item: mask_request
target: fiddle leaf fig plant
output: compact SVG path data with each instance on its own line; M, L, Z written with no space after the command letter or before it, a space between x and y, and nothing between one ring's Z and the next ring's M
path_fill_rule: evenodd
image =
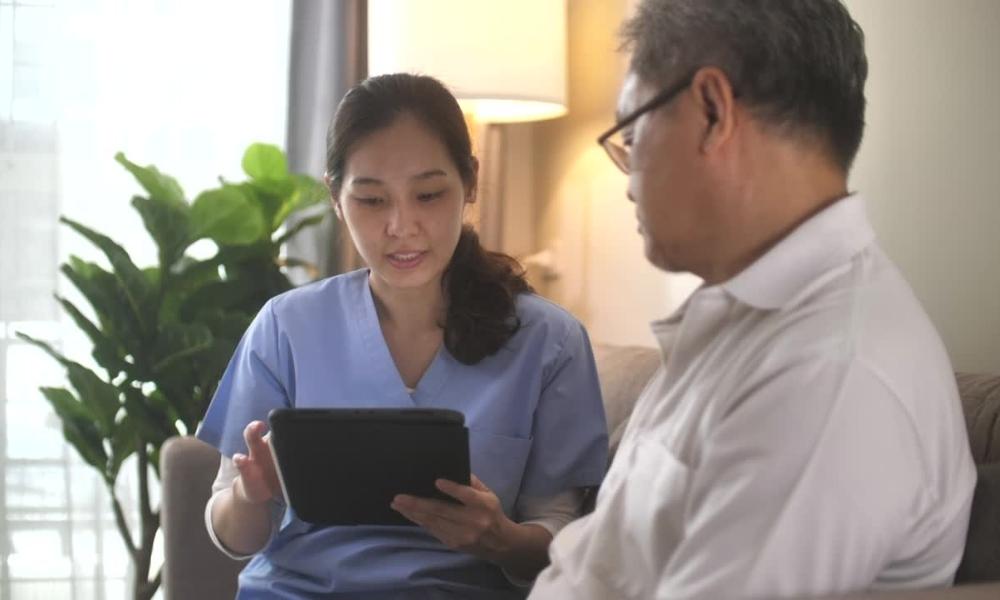
M96 229L65 216L59 220L94 245L106 259L103 265L71 255L60 270L90 306L89 314L68 299L56 296L61 306L92 343L93 369L68 357L48 342L19 333L19 337L47 352L66 369L69 386L40 388L61 422L64 436L85 462L99 472L108 489L118 528L134 564L134 599L151 599L161 581L159 570L151 577L151 556L160 514L150 501L150 473L158 477L160 445L171 436L194 433L236 345L252 319L268 299L292 287L284 265L304 262L278 256L282 245L304 229L320 223L326 212L309 216L284 232L281 228L289 216L326 200L326 188L312 177L289 173L284 153L273 145L251 144L241 161L247 180L237 182L220 181L219 187L202 192L190 203L176 180L153 166L140 166L119 153L114 157L138 182L145 192L130 200L157 249L157 265L138 267L124 247ZM115 486L123 463L134 454L138 473L138 528L132 532ZM195 258L187 251L199 240L212 240L217 250L208 258Z

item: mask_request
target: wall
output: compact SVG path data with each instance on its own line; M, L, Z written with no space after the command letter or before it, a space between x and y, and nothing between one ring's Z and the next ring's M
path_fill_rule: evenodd
M542 292L571 311L586 324L594 342L655 345L648 326L651 320L668 315L690 287L690 276L669 276L654 269L644 259L641 239L637 233L633 205L625 198L626 177L617 170L594 140L613 123L617 93L625 72L626 58L617 52L617 30L631 2L604 0L574 0L568 4L569 116L535 125L534 163L538 249L553 249L558 279L549 283L533 279Z
M846 4L866 32L869 63L867 133L849 185L867 196L870 215L883 246L900 267L941 333L957 370L1000 372L1000 67L1000 2L993 0L847 0ZM625 177L616 171L593 140L613 122L615 97L625 69L625 58L615 52L617 28L631 5L630 1L574 0L569 3L569 117L535 125L534 170L538 248L555 248L560 279L540 286L542 291L583 319L595 341L653 345L647 322L670 313L698 282L693 277L661 274L644 262L631 204L625 198Z
M867 197L869 213L882 245L903 272L943 337L956 370L1000 372L1000 113L1000 35L1000 3L993 0L961 0L947 3L936 0L847 0L848 7L866 33L866 47L870 65L866 136L849 184Z

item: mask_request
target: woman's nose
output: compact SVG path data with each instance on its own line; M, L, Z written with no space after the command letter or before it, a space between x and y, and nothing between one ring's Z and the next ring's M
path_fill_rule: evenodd
M404 237L412 234L417 228L416 212L405 202L397 202L393 206L390 212L389 219L387 226L387 231L390 236L397 237Z

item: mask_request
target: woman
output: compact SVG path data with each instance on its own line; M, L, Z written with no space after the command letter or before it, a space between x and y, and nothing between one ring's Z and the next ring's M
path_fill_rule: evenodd
M255 556L241 574L239 598L516 598L524 595L518 583L533 578L547 562L547 547L554 533L577 514L585 488L599 484L606 464L607 438L595 367L585 331L569 314L533 294L513 258L483 250L473 229L463 226L464 209L475 200L477 164L459 105L443 85L430 77L398 74L373 77L349 91L339 106L328 135L327 180L336 214L344 223L368 268L327 279L280 295L267 303L241 340L197 435L220 450L223 459L205 519L215 542L230 555ZM271 408L292 407L430 407L463 411L470 434L471 487L442 481L438 488L461 504L398 495L391 507L422 527L312 527L284 508L264 434L264 419Z

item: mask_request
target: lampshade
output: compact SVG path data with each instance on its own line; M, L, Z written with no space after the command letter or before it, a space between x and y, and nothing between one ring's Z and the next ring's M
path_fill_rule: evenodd
M566 0L368 0L368 75L398 72L410 72L431 75L443 81L455 95L465 111L473 114L477 120L494 123L539 120L557 117L566 114Z

